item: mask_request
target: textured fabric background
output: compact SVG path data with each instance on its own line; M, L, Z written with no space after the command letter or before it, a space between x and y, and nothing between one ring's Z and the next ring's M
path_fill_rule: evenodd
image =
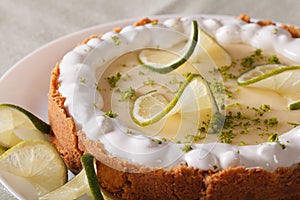
M255 18L268 19L300 26L300 2L297 0L145 0L85 0L83 1L77 0L0 0L0 77L18 61L28 54L40 47L60 37L88 27L118 20L137 17L141 18L153 15L172 14L186 15L197 14L214 14L237 15L242 13L246 13ZM4 189L0 186L0 199L15 199L12 197L7 197Z

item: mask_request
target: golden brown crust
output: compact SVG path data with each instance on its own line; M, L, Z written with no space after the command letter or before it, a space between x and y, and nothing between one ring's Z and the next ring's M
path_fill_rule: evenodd
M129 163L110 156L103 149L103 145L90 140L86 137L84 133L76 131L74 120L67 113L63 105L65 100L58 91L59 85L58 81L59 73L59 64L52 70L49 95L49 119L53 134L51 140L58 150L69 168L76 173L81 170L80 157L85 153L92 153L97 159L98 180L103 189L119 199L129 199L133 200L138 199L150 200L186 199L221 200L242 199L300 199L300 165L290 168L279 168L273 172L269 172L262 169L246 169L243 167L230 168L222 171L202 170L180 165L171 169L151 169ZM152 22L148 19L144 19L135 24L141 25ZM250 17L244 16L242 19L250 22ZM86 43L89 39L101 36L92 36L83 42Z
M300 185L299 181L300 179L300 165L294 168L279 168L273 172L269 172L259 168L250 170L242 167L238 168L224 170L218 173L214 174L207 179L207 191L206 189L208 199L288 199L292 197L300 197L299 189Z
M83 152L78 149L78 143L76 134L76 130L74 122L72 118L67 116L66 112L63 108L63 103L64 105L65 98L60 95L58 91L59 84L58 86L59 69L58 64L52 71L50 86L50 90L48 98L49 99L48 104L49 121L50 121L51 128L55 135L51 135L50 139L51 139L52 143L56 146L59 151L64 159L67 165L72 171L77 172L81 169L81 164L79 158L82 156Z

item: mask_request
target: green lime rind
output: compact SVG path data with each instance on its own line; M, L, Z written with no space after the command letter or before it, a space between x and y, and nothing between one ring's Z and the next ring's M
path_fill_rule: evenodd
M35 115L21 107L13 104L0 104L0 108L9 108L14 109L26 115L30 120L36 129L37 129L43 133L48 134L50 134L50 125L45 122L39 118L35 116Z
M300 101L298 101L296 102L290 103L288 106L290 110L299 110L300 108Z
M100 186L98 180L96 173L95 164L94 166L95 159L93 155L89 154L84 154L81 159L82 165L85 171L90 190L92 195L95 200L104 200L104 198L101 192Z
M243 86L249 85L260 81L272 76L283 73L283 72L293 70L300 70L300 66L286 66L272 71L268 73L263 74L246 81L242 81L241 78L246 74L253 70L255 70L255 68L248 71L242 74L237 80L238 85ZM258 65L257 67L259 67Z
M141 56L138 56L139 61L146 67L152 70L162 74L170 72L176 69L185 63L190 57L193 53L195 49L198 42L199 37L198 36L198 25L197 21L193 20L192 23L192 27L191 36L187 44L188 45L187 49L180 58L179 58L172 62L166 65L160 65L156 63L155 63L152 65L147 63L141 59Z

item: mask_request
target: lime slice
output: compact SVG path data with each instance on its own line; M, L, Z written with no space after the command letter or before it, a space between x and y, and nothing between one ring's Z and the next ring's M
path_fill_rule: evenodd
M265 65L260 65L242 74L237 80L238 84L241 85L250 85L261 81L267 79L266 81L267 85L263 86L268 89L281 90L283 90L289 88L289 85L284 85L291 82L295 81L297 82L293 85L298 85L299 79L300 70L300 66L287 66L279 64L267 64ZM287 81L290 77L294 79L291 81ZM300 85L296 87L300 88Z
M212 61L217 68L219 68L223 66L230 66L232 61L231 57L229 54L216 40L203 30L201 29L199 29L199 34L200 42L199 44L205 52L210 58L211 60L204 61L200 61L200 63L204 63ZM198 52L195 51L195 54L199 54L200 58L202 57L204 58L201 58L206 60L205 56L203 57L201 50Z
M43 195L59 187L65 183L67 179L67 169L64 163L59 154L56 150L49 142L40 140L34 140L30 141L29 140L21 142L8 150L0 156L0 164L1 176L7 177L7 174L12 174L11 179L9 180L17 180L15 181L10 181L10 186L14 189L19 189L18 184L21 180L30 188L34 188L36 196ZM32 189L26 189L22 191L15 191L19 194L22 193L24 197L27 196L32 196Z
M177 68L186 62L190 57L193 53L197 44L198 40L198 25L196 20L192 21L192 28L189 40L186 45L183 49L183 51L182 55L178 56L169 52L166 52L161 50L153 49L148 49L144 50L139 53L139 59L142 64L147 67L159 73L167 73ZM157 54L159 59L164 57L165 55L167 59L159 60L157 60ZM163 52L164 52L163 55L158 55L162 53Z
M134 112L132 114L134 121L138 124L140 124L149 123L147 122L149 118L152 119L156 117L168 104L168 102L166 98L161 94L160 93L156 93L156 91L152 91L144 95L142 95L135 100L132 112Z
M90 194L90 192L94 199L100 200L104 199L101 192L96 173L96 166L94 156L93 156L89 154L86 154L82 156L81 161L84 169L71 180L64 185L53 191L39 198L39 200L54 200L58 199L69 200L77 199L85 194Z
M50 131L50 126L34 115L26 110L18 106L10 104L0 104L0 145L8 148L13 146L23 140L30 140L39 139L44 140L46 139L44 133L48 134Z
M192 112L199 111L200 108L203 109L214 107L215 101L213 96L208 88L206 81L198 74L189 74L186 79L181 85L173 98L169 103L162 94L155 93L155 91L150 92L144 95L139 96L135 101L133 105L132 114L132 118L134 122L141 126L146 126L157 122L167 115L174 114L177 112ZM190 104L192 99L196 99L198 106L194 104Z
M146 126L157 122L167 115L171 110L177 103L184 90L194 77L195 76L194 74L190 74L187 78L182 84L179 88L173 99L168 103L165 103L168 101L161 95L157 95L153 92L150 92L140 96L134 101L132 112L132 117L134 122L141 126Z
M228 53L217 41L204 31L198 27L198 30L193 30L189 41L195 41L193 42L188 42L184 49L189 52L188 56L181 56L182 53L173 53L170 51L155 49L146 49L141 51L139 55L139 59L141 63L150 68L160 73L166 73L172 71L180 66L190 58L190 62L204 74L209 75L212 70L216 67L219 68L222 66L227 66L231 65L232 60L230 55ZM198 38L197 36L192 34L198 34ZM183 55L187 55L186 51ZM195 25L192 27L196 28Z
M255 88L269 89L274 90L287 99L288 104L288 108L292 110L300 109L300 66L288 66L277 64L269 64L265 65L261 65L256 67L249 71L242 74L237 80L238 84L242 86L257 87Z

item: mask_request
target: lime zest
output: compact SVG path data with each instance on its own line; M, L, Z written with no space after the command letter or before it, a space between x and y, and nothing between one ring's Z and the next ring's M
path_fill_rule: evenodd
M193 20L192 23L192 27L191 34L189 40L186 45L183 49L186 49L182 56L170 63L165 65L161 65L157 63L149 62L147 60L143 55L143 51L141 51L138 57L141 63L146 67L150 69L159 73L167 73L172 71L176 69L185 63L190 57L193 53L195 49L198 42L198 37L199 39L198 32L198 25L196 20Z
M23 108L19 106L12 104L0 104L0 108L10 108L18 111L26 115L30 120L33 123L34 127L43 133L48 134L50 134L50 125L45 122L30 112Z
M110 118L114 118L118 117L118 113L114 112L111 110L108 111L102 115Z
M95 160L94 156L90 154L84 154L81 159L82 165L86 173L87 179L92 195L95 200L104 200L100 187L96 173L97 168L96 170Z

